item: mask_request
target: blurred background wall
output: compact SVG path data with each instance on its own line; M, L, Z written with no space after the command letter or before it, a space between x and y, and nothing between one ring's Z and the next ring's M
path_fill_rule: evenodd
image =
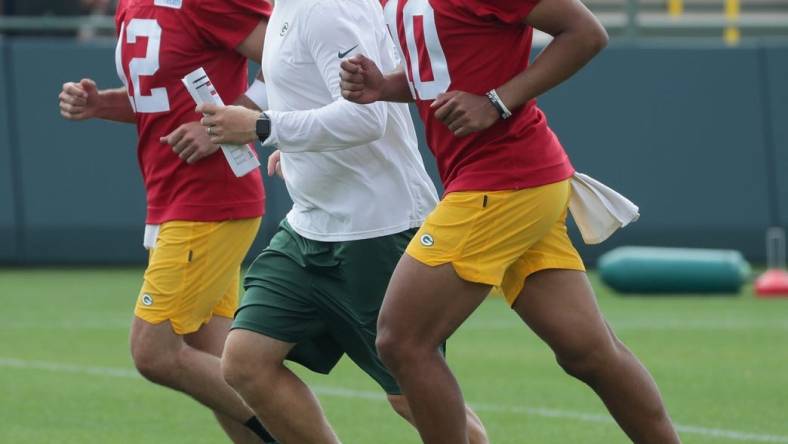
M591 263L601 253L622 244L731 248L740 250L751 260L764 261L764 230L771 225L788 226L788 57L788 39L772 36L781 33L788 37L788 1L752 0L758 7L730 22L723 0L708 8L689 9L687 4L713 4L710 0L682 3L677 15L674 2L639 1L637 11L625 0L592 0L614 38L612 45L579 74L539 100L551 125L564 144L578 170L590 174L628 196L641 207L641 220L598 247L580 247ZM52 27L71 36L58 38L24 27L30 17L5 18L6 37L0 39L0 264L135 263L147 259L141 245L145 211L144 193L136 159L134 126L104 122L66 122L58 113L57 96L64 82L92 76L101 87L117 87L112 38L72 38L86 29L71 22ZM267 179L267 216L253 252L260 251L291 204L280 179ZM90 35L111 34L111 17L93 18ZM422 151L431 174L436 178L434 163L422 141ZM769 15L766 25L752 25ZM674 20L668 28L660 20ZM762 32L749 39L747 33Z

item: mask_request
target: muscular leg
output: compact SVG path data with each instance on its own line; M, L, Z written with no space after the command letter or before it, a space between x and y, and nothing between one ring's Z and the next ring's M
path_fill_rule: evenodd
M414 421L425 444L443 443L462 444L469 443L467 416L462 395L457 382L439 351L439 347L478 306L488 294L490 287L465 281L459 278L450 264L430 268L405 254L401 259L391 279L381 311L378 323L377 347L383 361L399 383L408 399Z
M147 379L155 383L186 393L227 420L221 423L224 428L230 422L243 423L254 415L234 391L226 384L222 377L219 358L212 353L203 351L188 344L183 337L174 333L169 322L153 325L135 316L130 333L131 352L136 368ZM235 444L260 443L260 438L246 434L232 434L228 433ZM195 337L191 341L206 343L211 342L204 338Z
M215 316L197 332L184 336L185 343L196 349L210 354L219 358L221 358L226 338L232 323L231 319L219 316ZM225 414L218 411L213 411L214 415L226 433L234 443L259 443L260 439L241 421L237 421ZM247 420L252 416L251 411L246 419Z
M640 362L612 332L600 313L591 287L584 272L569 270L544 270L529 276L513 308L529 327L551 347L559 364L571 375L586 383L598 394L621 427L636 444L671 444L680 442L666 411L654 380Z
M465 408L466 413L467 429L470 444L489 444L486 430L482 424L481 420L471 408L470 406L466 405ZM388 400L393 409L403 418L415 426L415 423L406 397L402 395L388 395Z
M315 395L294 373L284 366L283 361L294 344L282 342L251 331L238 329L229 332L222 361L222 367L224 378L242 397L263 422L274 437L282 444L339 444L339 440L328 423Z

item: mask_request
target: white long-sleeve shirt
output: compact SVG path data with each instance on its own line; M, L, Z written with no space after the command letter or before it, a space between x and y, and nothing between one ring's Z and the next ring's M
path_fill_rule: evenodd
M394 46L386 29L380 4L377 0L277 0L267 28L262 65L268 92L272 133L266 143L276 145L282 152L282 167L287 187L294 204L287 216L288 221L297 232L306 238L324 241L345 241L384 236L419 226L438 201L436 190L425 169L419 152L413 123L407 105L382 102L366 105L353 104L341 97L339 82L340 62L359 52L375 61L383 72L393 71L398 64Z

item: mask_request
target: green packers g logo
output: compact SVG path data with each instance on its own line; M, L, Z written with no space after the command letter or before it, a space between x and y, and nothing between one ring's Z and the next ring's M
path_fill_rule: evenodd
M420 237L420 242L423 246L428 247L430 247L434 245L434 241L433 237L429 234L425 234Z
M143 305L148 306L154 305L153 304L153 299L148 293L144 294L143 293L142 300Z

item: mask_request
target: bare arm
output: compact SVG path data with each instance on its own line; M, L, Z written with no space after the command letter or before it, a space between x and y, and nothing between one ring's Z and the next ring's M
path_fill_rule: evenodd
M555 37L536 59L533 64L500 87L495 88L501 100L508 109L514 110L564 81L579 70L606 46L608 38L606 32L594 15L578 0L542 0L522 21ZM501 117L498 111L486 96L480 96L461 91L450 91L440 95L431 105L437 118L447 125L456 136L460 137L489 128Z
M406 72L404 71L404 67L400 66L398 70L385 75L385 86L383 90L383 95L381 100L395 102L400 102L409 103L415 101L409 86Z
M126 87L119 88L104 90L99 92L101 106L99 109L97 117L102 119L121 122L136 123L136 117L131 105Z
M98 91L95 81L88 79L83 79L79 82L69 82L65 83L59 96L60 102L60 113L65 119L78 121L94 118L120 122L133 123L137 121L125 87Z
M509 109L515 109L546 92L569 78L585 65L607 45L608 35L599 21L579 0L542 0L523 22L549 34L554 38L527 69L497 89L498 94Z
M236 47L236 51L251 60L259 64L261 63L265 34L267 27L267 20L261 20L248 36ZM261 111L259 106L244 93L236 99L232 104L241 106L249 109ZM263 78L262 67L257 73L254 80L264 81Z
M261 63L264 39L267 26L267 20L261 20L255 28L250 33L235 49L236 51L249 59L254 61L259 64Z

